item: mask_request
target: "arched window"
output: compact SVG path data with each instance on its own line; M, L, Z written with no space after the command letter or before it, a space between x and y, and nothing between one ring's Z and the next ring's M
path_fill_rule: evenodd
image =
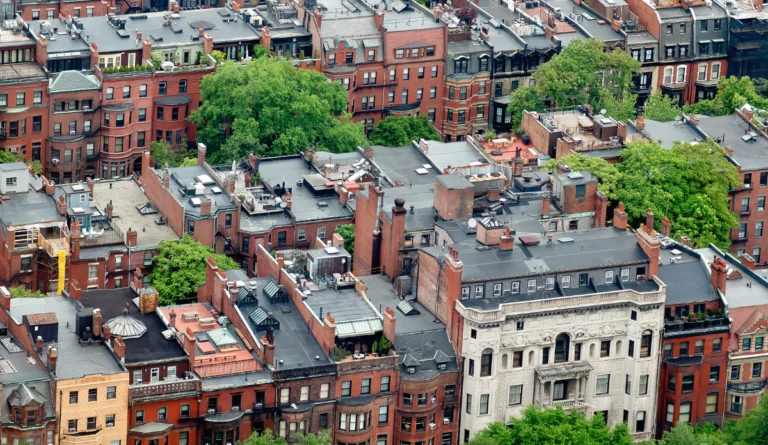
M534 363L534 351L529 351L528 358L528 362L529 366Z
M596 348L594 343L590 345L590 347L589 354L590 358L594 358L595 354L595 348Z
M569 353L570 339L568 335L563 333L557 336L555 342L555 363L561 363L568 362L569 358Z
M616 342L616 354L618 357L621 353L622 349L622 341L620 340Z
M491 375L492 369L492 357L493 353L492 349L485 349L482 354L481 358L480 377L486 377Z
M652 341L653 334L651 330L647 330L642 333L640 349L640 358L650 357L651 353Z
M506 370L508 366L508 356L507 354L503 354L502 357L502 369L504 369Z

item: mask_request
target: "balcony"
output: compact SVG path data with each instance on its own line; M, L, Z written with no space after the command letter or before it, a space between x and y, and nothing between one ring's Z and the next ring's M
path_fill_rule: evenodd
M63 230L57 227L52 227L41 230L38 234L37 242L39 248L47 252L50 257L54 258L58 257L59 253L64 251L67 256L69 254L70 242L69 235L65 234Z
M384 107L385 112L397 114L398 113L406 113L418 110L421 106L421 102L422 101L418 100L414 102L409 104L396 105Z
M101 445L103 441L104 429L102 425L95 425L93 429L89 429L73 432L68 432L66 429L62 434L60 441L60 445Z
M188 378L187 379L165 380L156 382L135 384L131 385L129 389L131 400L141 399L162 398L168 398L170 395L174 398L181 397L185 395L193 395L200 391L201 386L199 378Z
M551 408L562 407L566 411L573 409L580 411L586 411L589 407L584 400L583 395L579 395L579 398L574 399L553 401L547 402L543 402L539 400L536 401L536 404L541 407L547 407Z
M707 317L705 320L689 321L680 319L674 320L669 320L665 321L664 333L666 338L675 338L703 334L709 334L729 332L730 328L729 320L724 317Z
M768 383L765 379L761 381L748 382L740 383L727 383L727 391L732 393L749 394L755 394L761 392L765 388Z

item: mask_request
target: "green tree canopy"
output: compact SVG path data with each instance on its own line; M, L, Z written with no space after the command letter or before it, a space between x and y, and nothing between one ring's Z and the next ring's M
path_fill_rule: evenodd
M442 139L427 117L422 115L417 117L407 116L402 117L398 116L390 116L378 122L370 136L370 144L392 147L401 147L410 145L413 140L417 141L422 138L428 140L440 140Z
M742 419L726 428L727 442L730 445L768 445L768 398L762 397L758 406L748 411Z
M672 99L664 95L660 92L655 92L650 95L645 104L645 109L642 116L646 119L663 122L668 122L672 121L677 117L681 115L682 111Z
M195 296L198 288L205 282L206 270L206 262L209 257L213 257L218 267L223 270L227 270L239 268L238 264L225 255L213 253L213 249L198 242L188 235L184 235L180 240L167 240L162 242L158 249L158 253L154 258L154 267L149 276L153 287L158 291L160 302L164 305L177 303Z
M617 198L624 203L631 225L635 227L644 220L647 209L651 208L656 215L667 215L672 221L672 235L676 237L683 235L689 236L696 245L714 243L723 248L727 248L729 244L729 230L738 224L738 219L728 208L728 191L738 183L738 174L734 166L726 160L723 150L712 140L696 143L675 143L671 149L666 149L654 142L642 141L627 143L627 149L622 152L622 162L616 166L620 175ZM656 226L660 224L662 218L656 218Z
M516 134L522 133L522 123L523 111L532 111L541 112L545 110L545 105L539 96L537 89L535 87L528 86L521 87L512 92L510 96L510 102L507 107L507 114L509 114L511 119L511 131Z
M190 116L189 120L198 126L198 139L206 143L211 162L228 162L251 146L247 152L255 151L262 156L274 156L294 154L314 146L320 149L332 152L346 152L355 150L359 142L365 141L362 125L351 122L346 112L348 100L346 93L340 84L328 81L322 73L295 68L289 60L261 57L246 64L224 63L212 74L204 77L200 87L203 105Z
M344 240L344 248L353 256L354 248L355 226L352 224L344 224L336 226L335 232L342 236Z
M596 415L589 419L582 414L575 411L565 412L562 408L552 409L541 409L531 404L523 412L522 418L511 418L512 428L500 422L494 422L476 436L469 444L474 445L604 445L633 445L633 439L628 430L626 425L622 423L613 428L607 427L601 416Z
M149 146L149 150L154 164L160 168L164 168L165 166L172 167L179 167L185 160L188 154L183 151L176 151L164 140L159 141L152 141ZM192 158L194 159L196 164L196 158Z
M284 437L276 436L268 429L261 433L255 432L242 442L238 442L238 445L288 445L288 443ZM298 435L293 443L301 445L331 445L333 441L331 431L329 430L323 430L316 434L311 433L304 435Z
M722 430L718 430L713 424L709 423L701 427L696 426L683 422L679 422L674 428L664 433L662 439L658 441L652 441L646 445L725 445L727 444L725 435Z

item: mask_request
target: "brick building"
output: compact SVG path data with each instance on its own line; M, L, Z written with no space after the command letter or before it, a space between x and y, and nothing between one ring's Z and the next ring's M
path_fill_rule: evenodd
M17 14L25 21L40 20L52 20L62 16L68 16L81 18L105 16L110 13L115 13L115 0L48 0L42 1L16 0L14 2Z
M725 306L723 298L726 293L726 269L722 267L725 263L712 262L708 274L700 254L683 245L674 245L672 249L662 250L659 277L666 285L664 341L661 367L659 375L659 402L657 412L657 436L682 421L700 425L710 421L722 427L726 398L726 386L729 355L730 321L724 314ZM662 233L667 232L671 222L665 219L662 223Z
M740 0L730 3L718 0L716 3L727 12L728 29L729 35L727 39L728 45L727 49L729 62L728 75L742 77L759 78L768 76L768 66L761 54L764 52L766 42L764 36L767 29L763 17L764 4L760 2L753 2Z
M443 117L443 130L447 143L453 140L462 141L468 135L474 134L478 131L484 131L488 126L491 91L490 73L491 47L489 43L483 40L477 41L471 39L471 33L466 32L462 34L449 34L449 42L447 46L446 83L442 93L445 110Z

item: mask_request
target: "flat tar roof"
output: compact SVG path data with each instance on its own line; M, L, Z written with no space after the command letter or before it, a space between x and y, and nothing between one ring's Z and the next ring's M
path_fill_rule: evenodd
M0 205L0 220L6 227L46 223L63 222L67 219L58 212L54 199L43 191L37 193L30 187L27 192L12 194L8 195L10 199L2 201Z
M742 170L760 170L768 168L768 141L759 135L749 141L745 141L741 138L749 131L753 131L743 119L736 115L732 114L727 116L711 117L701 116L700 121L699 128L712 138L722 138L721 146L729 145L734 151L733 157L741 166Z

